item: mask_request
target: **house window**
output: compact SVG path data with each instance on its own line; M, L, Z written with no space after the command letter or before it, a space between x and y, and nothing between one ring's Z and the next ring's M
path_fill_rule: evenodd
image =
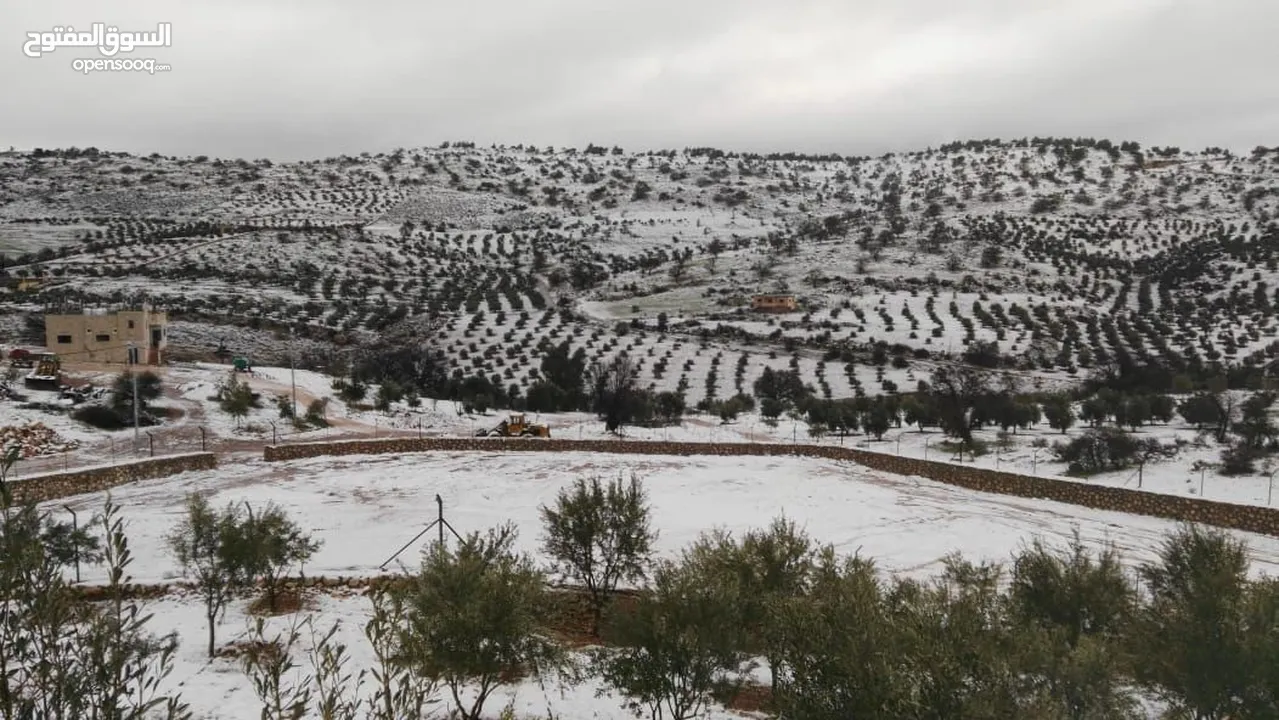
M61 334L57 336L57 340L58 344L72 344L72 336L69 334Z
M105 342L110 342L112 337L108 334L96 334L95 337L95 341L100 343Z
M128 329L134 329L135 325L135 321L129 319L128 324Z

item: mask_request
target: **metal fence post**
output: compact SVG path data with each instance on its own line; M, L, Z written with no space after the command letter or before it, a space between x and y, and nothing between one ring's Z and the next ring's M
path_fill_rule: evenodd
M201 451L203 452L207 451L206 442L206 429L202 426L198 428L200 432L201 440Z
M80 563L80 544L78 542L73 543L74 551L74 558L76 582L77 584L81 582ZM62 506L72 515L73 523L73 533L78 533L78 520L76 512L68 505Z

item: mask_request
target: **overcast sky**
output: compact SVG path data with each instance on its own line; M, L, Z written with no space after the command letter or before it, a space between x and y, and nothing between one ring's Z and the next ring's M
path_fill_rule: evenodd
M709 145L726 149L867 154L916 149L957 139L1043 135L1103 137L1196 149L1216 145L1240 150L1279 145L1279 0L479 0L257 0L105 1L0 0L0 141L19 148L76 146L150 153L293 159L438 144L447 140L584 147L589 141L639 150ZM76 73L75 58L101 58L97 49L64 47L35 59L23 55L26 34L68 25L89 31L94 21L143 32L171 22L172 47L134 49L115 58L154 58L173 67L168 73Z

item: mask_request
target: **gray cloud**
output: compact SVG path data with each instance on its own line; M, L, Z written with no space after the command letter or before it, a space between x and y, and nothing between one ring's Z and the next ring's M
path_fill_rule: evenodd
M1272 35L1279 26L1279 4L1264 0L701 0L474 0L466 3L321 0L133 2L117 9L82 0L3 4L0 25L10 49L0 53L0 144L23 147L76 145L136 151L291 159L431 144L450 139L582 146L591 141L644 149L710 144L724 148L874 154L975 137L1095 136L1198 148L1213 144L1241 149L1279 143L1279 84L1272 79L1279 57ZM165 21L173 25L173 47L131 53L173 65L164 74L76 74L69 63L97 51L63 48L38 60L22 56L25 33L70 24L86 30L95 20L142 31Z

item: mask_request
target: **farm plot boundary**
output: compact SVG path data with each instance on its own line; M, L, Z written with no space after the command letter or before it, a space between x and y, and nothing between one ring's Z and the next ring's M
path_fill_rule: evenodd
M1053 501L1090 508L1192 523L1197 523L1279 537L1279 509L1184 497L1042 477L1036 477L952 463L906 457L845 447L764 443L697 443L656 441L448 438L392 438L380 440L357 440L265 446L265 461L284 461L323 456L434 452L589 452L594 453L687 456L795 456L853 462L872 469L899 475L919 477L974 491Z
M15 502L33 501L41 502L88 493L101 491L137 481L174 475L189 471L214 469L217 465L217 456L211 452L201 452L156 457L76 469L71 471L33 475L10 481Z

